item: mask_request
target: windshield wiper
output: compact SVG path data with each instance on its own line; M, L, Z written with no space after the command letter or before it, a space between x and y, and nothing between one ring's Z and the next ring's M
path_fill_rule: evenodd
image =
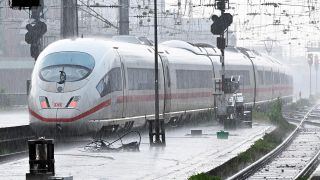
M58 84L64 84L66 80L66 73L64 71L64 66L60 72L59 70L60 74L60 82L59 80Z

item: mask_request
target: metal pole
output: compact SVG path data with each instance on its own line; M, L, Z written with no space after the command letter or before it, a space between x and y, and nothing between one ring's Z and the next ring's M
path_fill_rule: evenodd
M160 130L159 125L160 127L159 114L159 100L158 77L158 32L157 27L158 29L157 20L157 0L154 0L154 34L155 52L155 131L156 135L155 140L156 143L160 143L160 135L159 137Z
M225 86L224 88L225 82L225 64L224 60L225 58L224 56L225 48L222 48L221 51L221 59L220 57L222 66L222 72L221 77L222 83L221 88L222 86L223 97L225 94ZM220 34L221 39L225 38L224 37L223 33L221 36Z
M61 0L61 23L60 21L61 28L60 32L61 38L70 38L78 36L78 19L77 4L77 0L71 0L65 1L67 0Z
M78 19L79 21L78 12L78 2L77 4L78 0L75 0L75 9L76 17L75 21L76 25L75 24L76 28L75 26L76 30L76 35L78 38L79 34L79 30Z
M3 46L3 41L2 43L3 39L3 34L2 29L4 26L4 24L2 25L3 22L1 20L0 24L0 56L2 52L3 53L4 53ZM1 19L2 13L2 9L4 8L0 8L0 19ZM0 1L0 7L2 6L2 2L4 1Z
M119 4L121 7L119 9L119 35L129 35L129 0L119 0Z
M222 82L222 85L223 99L225 99L225 86L224 88L225 84L225 61L224 63L225 59L225 44L222 49L221 47L221 56L222 72L221 78ZM223 7L221 10L221 15L225 13L225 9ZM221 39L224 40L224 31L220 36ZM223 0L222 3L225 4L225 1Z

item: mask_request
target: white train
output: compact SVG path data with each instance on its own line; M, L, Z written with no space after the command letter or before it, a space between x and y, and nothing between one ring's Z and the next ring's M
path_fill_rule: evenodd
M51 44L39 55L33 71L31 89L28 99L29 103L30 125L39 134L46 134L58 130L74 134L82 134L87 132L100 130L103 126L122 127L130 128L145 125L146 119L154 117L154 47L141 44L133 44L108 40L89 38L78 38L61 40ZM159 73L160 113L173 118L189 112L194 113L212 108L214 103L214 79L220 77L220 71L221 67L218 49L209 46L205 47L196 46L182 41L169 41L159 44ZM226 49L226 71L228 76L235 75L241 75L241 84L240 88L245 97L248 104L265 103L278 97L285 99L290 99L293 93L292 78L288 69L283 64L276 60L245 49Z

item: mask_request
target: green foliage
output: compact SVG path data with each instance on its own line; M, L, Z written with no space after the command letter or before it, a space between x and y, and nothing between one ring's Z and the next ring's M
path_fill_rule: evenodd
M266 153L273 149L274 148L276 144L273 142L268 141L268 138L264 139L261 139L257 141L256 142L252 147L253 151L261 152L262 153Z
M238 162L245 163L249 163L256 160L260 155L261 154L265 154L269 152L282 142L281 138L279 138L277 131L276 129L273 133L267 134L265 135L263 139L260 139L253 144L247 151L241 153L236 157Z
M287 122L282 115L282 103L280 98L278 98L272 105L268 113L267 113L269 118L271 122L272 123L285 130L292 130L294 126Z
M216 176L210 176L204 173L199 173L201 174L194 175L189 178L189 180L221 180L221 178Z
M297 179L298 180L308 180L310 178L308 176L304 176Z
M5 89L1 88L0 89L0 94L4 94L5 93Z
M264 155L268 153L280 144L292 128L288 128L284 129L283 127L278 126L275 130L268 134L267 134L261 139L257 141L248 149L246 151L239 154L235 157L231 159L224 164L208 172L210 175L219 176L223 179L232 175L239 171L244 167L253 162L254 162L260 158Z
M268 113L268 116L271 122L274 124L278 125L283 119L281 112L282 112L282 104L280 99L278 97L277 101L272 104L271 108Z
M253 118L260 120L268 120L277 126L275 130L268 134L267 134L261 139L257 141L248 149L246 151L239 154L225 163L219 166L205 174L203 173L195 175L189 178L189 180L212 180L209 178L217 177L221 177L221 179L225 179L225 178L229 177L239 171L246 166L256 161L279 145L288 134L290 132L293 130L295 126L290 124L283 118L282 113L282 101L278 98L272 105L268 110L268 112L262 112L257 110L253 111ZM308 105L309 101L304 99L297 102L296 106Z
M269 122L269 118L267 113L260 111L254 110L252 113L252 118L257 121L264 121Z
M246 151L247 152L243 152L238 155L238 161L241 162L248 162L252 159L251 154L248 150L248 152Z

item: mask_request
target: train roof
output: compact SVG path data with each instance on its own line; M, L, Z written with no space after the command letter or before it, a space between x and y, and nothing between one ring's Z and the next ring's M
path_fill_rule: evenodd
M85 38L65 39L57 41L51 44L41 53L39 57L44 56L51 53L62 51L79 51L84 52L90 54L97 60L101 59L109 50L114 49L118 49L121 51L132 52L133 54L144 53L153 53L153 46L143 45L145 44L139 44L121 41L117 41L116 39L107 39L98 37L96 38ZM187 57L193 55L216 56L220 56L220 50L213 46L209 44L201 43L194 44L183 41L177 40L169 40L171 41L166 41L159 44L159 53L163 53L170 57L178 56L182 56ZM236 65L245 65L250 64L249 58L256 64L260 66L275 68L280 69L284 68L284 65L279 61L272 57L260 54L259 53L249 49L238 47L230 47L226 49L226 63ZM187 63L191 63L191 58L183 58ZM201 60L197 58L197 61L193 62L195 64L202 64ZM218 57L214 59L218 62ZM240 57L239 54L243 54Z

